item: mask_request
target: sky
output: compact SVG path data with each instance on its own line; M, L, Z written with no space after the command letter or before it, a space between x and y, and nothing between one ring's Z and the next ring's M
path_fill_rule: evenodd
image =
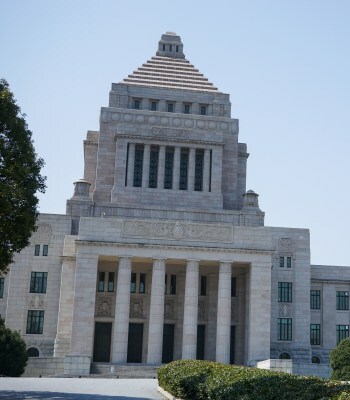
M73 195L73 182L83 177L83 142L87 130L98 130L100 108L108 105L108 95L112 82L119 82L155 54L160 36L168 30L181 36L186 57L221 91L230 94L233 118L239 118L241 142L247 143L249 152L247 186L259 194L260 208L266 213L265 226L299 227L311 229L311 263L349 266L350 188L349 182L350 160L349 117L350 111L350 1L296 0L256 0L178 1L60 0L0 0L0 76L7 80L32 132L36 151L46 161L42 173L47 176L47 191L40 198L40 212L65 214L65 201Z

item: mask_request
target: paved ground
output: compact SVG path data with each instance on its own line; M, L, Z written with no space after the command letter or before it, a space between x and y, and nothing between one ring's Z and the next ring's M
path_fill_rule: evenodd
M57 400L159 400L164 398L157 392L157 379L122 379L64 378L0 378L0 399L19 400L44 400L48 399Z

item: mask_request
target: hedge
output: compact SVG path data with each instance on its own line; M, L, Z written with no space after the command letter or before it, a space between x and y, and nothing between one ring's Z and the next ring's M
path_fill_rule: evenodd
M186 400L282 400L294 400L298 399L309 400L321 400L325 399L340 400L350 400L350 386L337 381L327 380L315 377L308 377L253 368L221 364L209 361L189 360L178 360L163 366L158 371L158 377L159 385L174 396Z

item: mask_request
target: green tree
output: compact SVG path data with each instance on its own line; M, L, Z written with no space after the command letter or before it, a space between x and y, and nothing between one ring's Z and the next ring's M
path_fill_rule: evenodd
M333 371L331 377L333 379L350 381L350 338L341 340L335 349L331 351L330 356L330 364Z
M0 316L0 375L8 376L13 377L21 376L24 372L28 357L26 353L26 345L19 332L11 330L5 327L4 321Z
M13 260L14 253L18 253L29 244L29 239L33 231L35 231L38 214L37 207L38 203L37 192L45 192L45 178L39 174L44 163L42 159L37 157L32 140L32 133L28 128L25 118L15 100L6 80L0 79L0 86L0 271L6 272L8 267Z

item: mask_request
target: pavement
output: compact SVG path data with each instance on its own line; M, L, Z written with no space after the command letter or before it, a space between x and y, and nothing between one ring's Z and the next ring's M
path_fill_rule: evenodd
M74 378L6 378L0 377L0 399L19 400L44 400L48 399L55 400L163 400L164 398L157 392L158 382L156 379L132 379Z

